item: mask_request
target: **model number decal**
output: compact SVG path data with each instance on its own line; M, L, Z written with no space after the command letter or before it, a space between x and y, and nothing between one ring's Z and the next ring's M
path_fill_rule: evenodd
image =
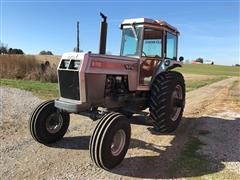
M91 68L97 68L112 69L124 70L123 69L129 70L133 70L137 68L137 64L124 64L113 62L105 62L97 60L93 60L91 63Z

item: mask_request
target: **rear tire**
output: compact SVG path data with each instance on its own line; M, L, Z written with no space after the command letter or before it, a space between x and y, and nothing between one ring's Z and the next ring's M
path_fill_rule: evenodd
M50 101L46 101L37 106L33 112L29 120L29 126L30 132L33 138L40 143L46 144L51 143L53 143L61 139L65 134L68 128L70 120L70 117L68 113L60 112L58 110L54 105L54 101L52 100Z
M149 107L150 105L150 116L154 123L155 128L154 129L159 132L171 132L175 130L178 126L181 120L184 108L185 102L185 88L184 79L181 73L172 71L170 71L158 75L154 80L151 89L150 102Z
M127 152L129 146L131 133L131 129L129 121L125 116L118 113L110 113L101 118L101 119L97 125L90 140L89 148L90 150L90 154L91 158L97 166L107 170L114 168L116 166L121 163L121 162L124 158Z

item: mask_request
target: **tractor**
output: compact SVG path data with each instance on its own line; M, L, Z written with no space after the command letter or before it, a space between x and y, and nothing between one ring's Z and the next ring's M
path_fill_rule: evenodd
M98 167L108 170L113 168L122 162L127 152L131 137L131 116L145 112L146 121L142 123L151 126L151 130L158 132L170 133L177 128L182 117L185 103L185 83L182 74L172 69L182 66L183 57L182 56L177 59L178 40L179 32L176 28L164 21L145 18L126 19L121 23L122 37L121 43L120 56L110 55L106 55L107 21L107 17L101 13L101 23L99 53L95 54L91 52L76 52L64 53L61 58L57 69L59 92L59 98L54 100L49 100L42 103L35 108L30 117L29 122L29 127L32 137L38 142L44 144L54 143L62 139L66 132L69 126L71 113L87 116L90 119L99 121L96 126L90 139L89 148L91 159Z

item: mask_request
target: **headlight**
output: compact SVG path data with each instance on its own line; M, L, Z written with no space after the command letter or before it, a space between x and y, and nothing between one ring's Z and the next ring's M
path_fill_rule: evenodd
M64 59L61 61L60 68L65 69L67 69L69 65L70 61L71 60Z
M80 60L71 60L70 64L68 69L71 69L78 70L80 66L81 62Z

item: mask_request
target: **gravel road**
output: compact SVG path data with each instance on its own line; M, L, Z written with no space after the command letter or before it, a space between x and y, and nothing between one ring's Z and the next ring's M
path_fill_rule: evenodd
M187 173L174 177L167 171L182 150L190 135L197 135L205 144L199 152L210 157L216 161L216 167L207 172L207 174L214 173L227 170L240 175L240 140L240 107L235 105L235 101L229 104L229 89L238 78L230 78L187 93L186 101L186 107L183 120L176 132L168 135L164 134L152 134L145 126L137 125L132 125L132 138L130 147L124 161L112 171L106 171L98 168L91 162L88 150L90 136L96 124L88 118L81 116L71 115L71 123L68 131L63 140L50 146L45 146L34 141L31 137L27 128L27 122L31 112L41 101L30 93L22 90L12 88L0 87L0 136L1 140L0 147L0 177L7 180L12 179L120 179L143 178L180 178L200 176L205 174L195 174ZM140 119L144 117L134 116L133 119Z

